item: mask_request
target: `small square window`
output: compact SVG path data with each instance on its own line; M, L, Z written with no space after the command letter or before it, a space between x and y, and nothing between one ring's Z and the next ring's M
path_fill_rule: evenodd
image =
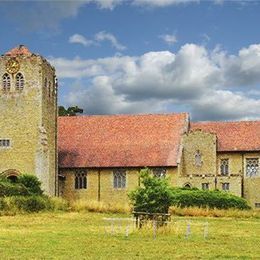
M258 208L260 208L260 202L256 203L255 202L255 207Z
M209 183L202 183L202 190L209 190Z
M225 191L229 191L230 187L230 184L228 183L222 183L222 190Z
M10 139L0 139L0 148L6 148L11 146L11 144Z

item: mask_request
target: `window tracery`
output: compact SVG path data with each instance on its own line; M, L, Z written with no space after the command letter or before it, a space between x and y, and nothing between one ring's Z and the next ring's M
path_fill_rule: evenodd
M202 166L202 155L200 151L201 150L197 150L195 154L195 166L200 167Z
M123 169L116 169L115 171L114 169L113 176L113 184L114 188L125 188L126 186L126 171Z
M220 166L220 171L222 176L227 176L229 173L229 159L221 159Z
M246 176L249 177L253 177L258 175L259 165L259 158L246 158Z
M18 73L16 76L16 90L21 91L24 89L24 78L22 74L23 73Z
M81 171L77 171L75 175L75 189L87 189L87 172L83 170L79 170Z
M3 91L7 92L10 91L11 87L11 79L9 74L5 73L2 78L2 81Z

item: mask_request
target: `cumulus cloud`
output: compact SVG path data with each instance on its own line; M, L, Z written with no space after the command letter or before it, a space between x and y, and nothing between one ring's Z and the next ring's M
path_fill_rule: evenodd
M142 6L155 7L164 7L172 5L184 4L191 3L198 3L201 1L199 0L133 0L133 4L136 5Z
M163 34L165 35L160 35L159 38L160 38L164 41L169 45L172 45L176 43L177 42L177 38L176 35L172 34Z
M81 44L86 47L92 45L97 45L101 42L107 41L110 42L112 47L118 50L122 51L126 49L126 46L122 45L113 34L104 31L100 31L102 32L96 33L94 38L92 41L92 39L90 40L83 36L84 35L76 34L70 36L69 41L70 43L74 43Z
M69 38L69 42L72 43L74 43L81 44L85 46L89 46L93 44L94 42L92 40L88 40L87 38L79 34L75 34L73 35Z
M95 35L95 40L98 42L109 41L114 48L116 48L116 49L121 51L126 49L126 47L120 43L118 41L114 35L110 33L103 31L100 32Z
M194 44L185 44L175 53L169 51L149 52L139 56L118 56L92 60L84 60L77 58L71 60L63 58L50 58L51 63L57 68L58 76L65 79L75 80L71 87L71 91L63 98L67 105L79 105L83 107L86 113L93 114L128 113L139 113L180 111L180 108L191 113L194 120L210 120L251 119L260 118L260 99L259 95L260 73L260 45L255 44L240 50L237 55L231 55L220 49L209 50L202 46Z

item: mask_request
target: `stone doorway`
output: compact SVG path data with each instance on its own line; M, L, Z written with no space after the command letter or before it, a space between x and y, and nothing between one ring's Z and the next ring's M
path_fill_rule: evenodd
M10 169L6 171L5 171L2 173L0 173L1 176L5 177L12 182L15 182L13 183L17 182L17 179L20 174L20 172L14 169Z

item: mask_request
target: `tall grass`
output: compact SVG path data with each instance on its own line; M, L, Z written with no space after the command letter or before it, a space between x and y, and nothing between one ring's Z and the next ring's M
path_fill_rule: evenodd
M70 202L70 209L73 211L81 212L84 211L92 212L105 213L130 213L131 211L129 204L115 203L107 203L99 201L93 200L85 200L81 199L79 200L78 200Z
M178 207L170 207L169 212L170 214L180 216L207 217L225 217L246 218L260 218L260 210L249 210L229 209L218 209L194 207L188 207L184 208Z

